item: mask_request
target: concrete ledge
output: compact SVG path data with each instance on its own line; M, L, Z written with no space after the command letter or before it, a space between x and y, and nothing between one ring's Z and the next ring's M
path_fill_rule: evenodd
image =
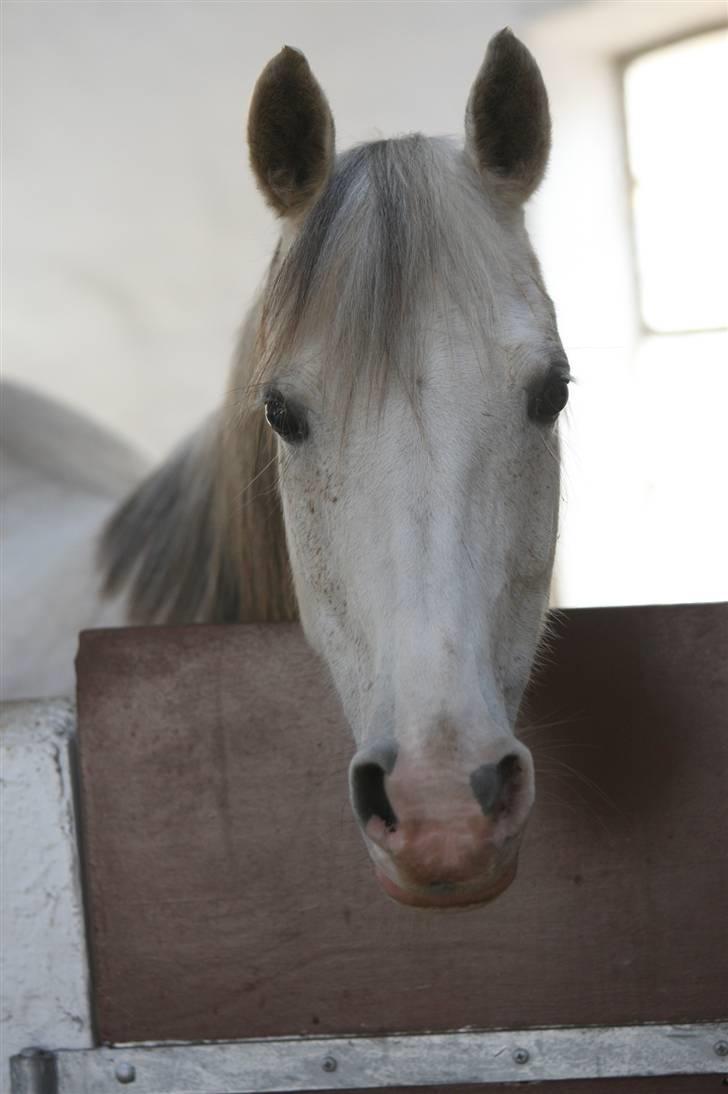
M93 1045L89 1001L89 982L69 746L75 730L75 709L68 700L6 703L0 707L0 772L2 784L1 866L2 968L0 979L0 1032L1 1050L0 1091L9 1089L8 1057L31 1045L84 1049Z

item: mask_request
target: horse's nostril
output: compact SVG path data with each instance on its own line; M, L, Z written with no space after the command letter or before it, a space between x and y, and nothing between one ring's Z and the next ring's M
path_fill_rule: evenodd
M470 785L484 815L495 819L502 813L507 811L516 792L520 775L522 771L520 760L516 754L508 754L496 764L485 764L475 770L470 777Z
M515 754L507 754L497 765L504 787L515 780L517 776L521 774L522 769L519 757Z
M397 826L397 818L387 795L384 781L386 772L377 762L365 762L354 766L351 775L351 786L354 811L364 828L372 817L379 817L389 831L395 831Z

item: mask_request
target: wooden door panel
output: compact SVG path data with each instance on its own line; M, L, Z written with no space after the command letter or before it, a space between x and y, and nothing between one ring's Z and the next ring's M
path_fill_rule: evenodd
M538 796L514 886L491 906L459 912L425 912L393 905L379 890L349 807L346 770L354 749L329 683L295 625L151 628L88 632L82 636L78 661L80 776L96 1024L102 1041L231 1039L294 1034L321 1034L714 1020L728 1013L725 925L728 902L728 609L722 604L566 611L526 704L526 737L536 756Z

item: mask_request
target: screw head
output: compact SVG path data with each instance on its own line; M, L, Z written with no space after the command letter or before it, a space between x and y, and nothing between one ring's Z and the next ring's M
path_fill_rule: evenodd
M514 1050L512 1056L515 1063L519 1065L524 1065L529 1061L530 1057L528 1050L519 1047Z
M124 1084L129 1084L135 1081L136 1075L135 1067L131 1064L122 1061L121 1063L117 1064L115 1070L115 1076L118 1082Z
M728 1041L724 1040L720 1040L715 1043L713 1047L716 1054L720 1057L724 1057L728 1056Z
M322 1069L326 1072L331 1073L337 1070L338 1064L336 1058L328 1054L324 1059L322 1063Z

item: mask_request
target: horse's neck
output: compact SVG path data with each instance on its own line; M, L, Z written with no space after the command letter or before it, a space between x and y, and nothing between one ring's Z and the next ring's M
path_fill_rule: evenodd
M231 393L225 406L131 494L108 523L100 545L107 593L127 592L130 620L137 622L266 622L294 620L298 615L289 570L283 521L276 486L275 444L260 420L240 415L241 391L239 385L250 372L254 318L251 314L242 337Z
M75 494L118 500L141 480L147 469L146 461L125 441L81 412L71 408L49 396L4 379L0 385L0 444L4 460L11 463L37 482L53 483Z
M127 492L143 478L146 468L143 460L118 438L82 415L38 393L7 383L0 384L0 455L1 459L0 504L2 511L2 565L0 569L0 700L70 695L74 689L73 662L80 629L120 625L126 617L121 599L99 601L93 551L100 528Z

